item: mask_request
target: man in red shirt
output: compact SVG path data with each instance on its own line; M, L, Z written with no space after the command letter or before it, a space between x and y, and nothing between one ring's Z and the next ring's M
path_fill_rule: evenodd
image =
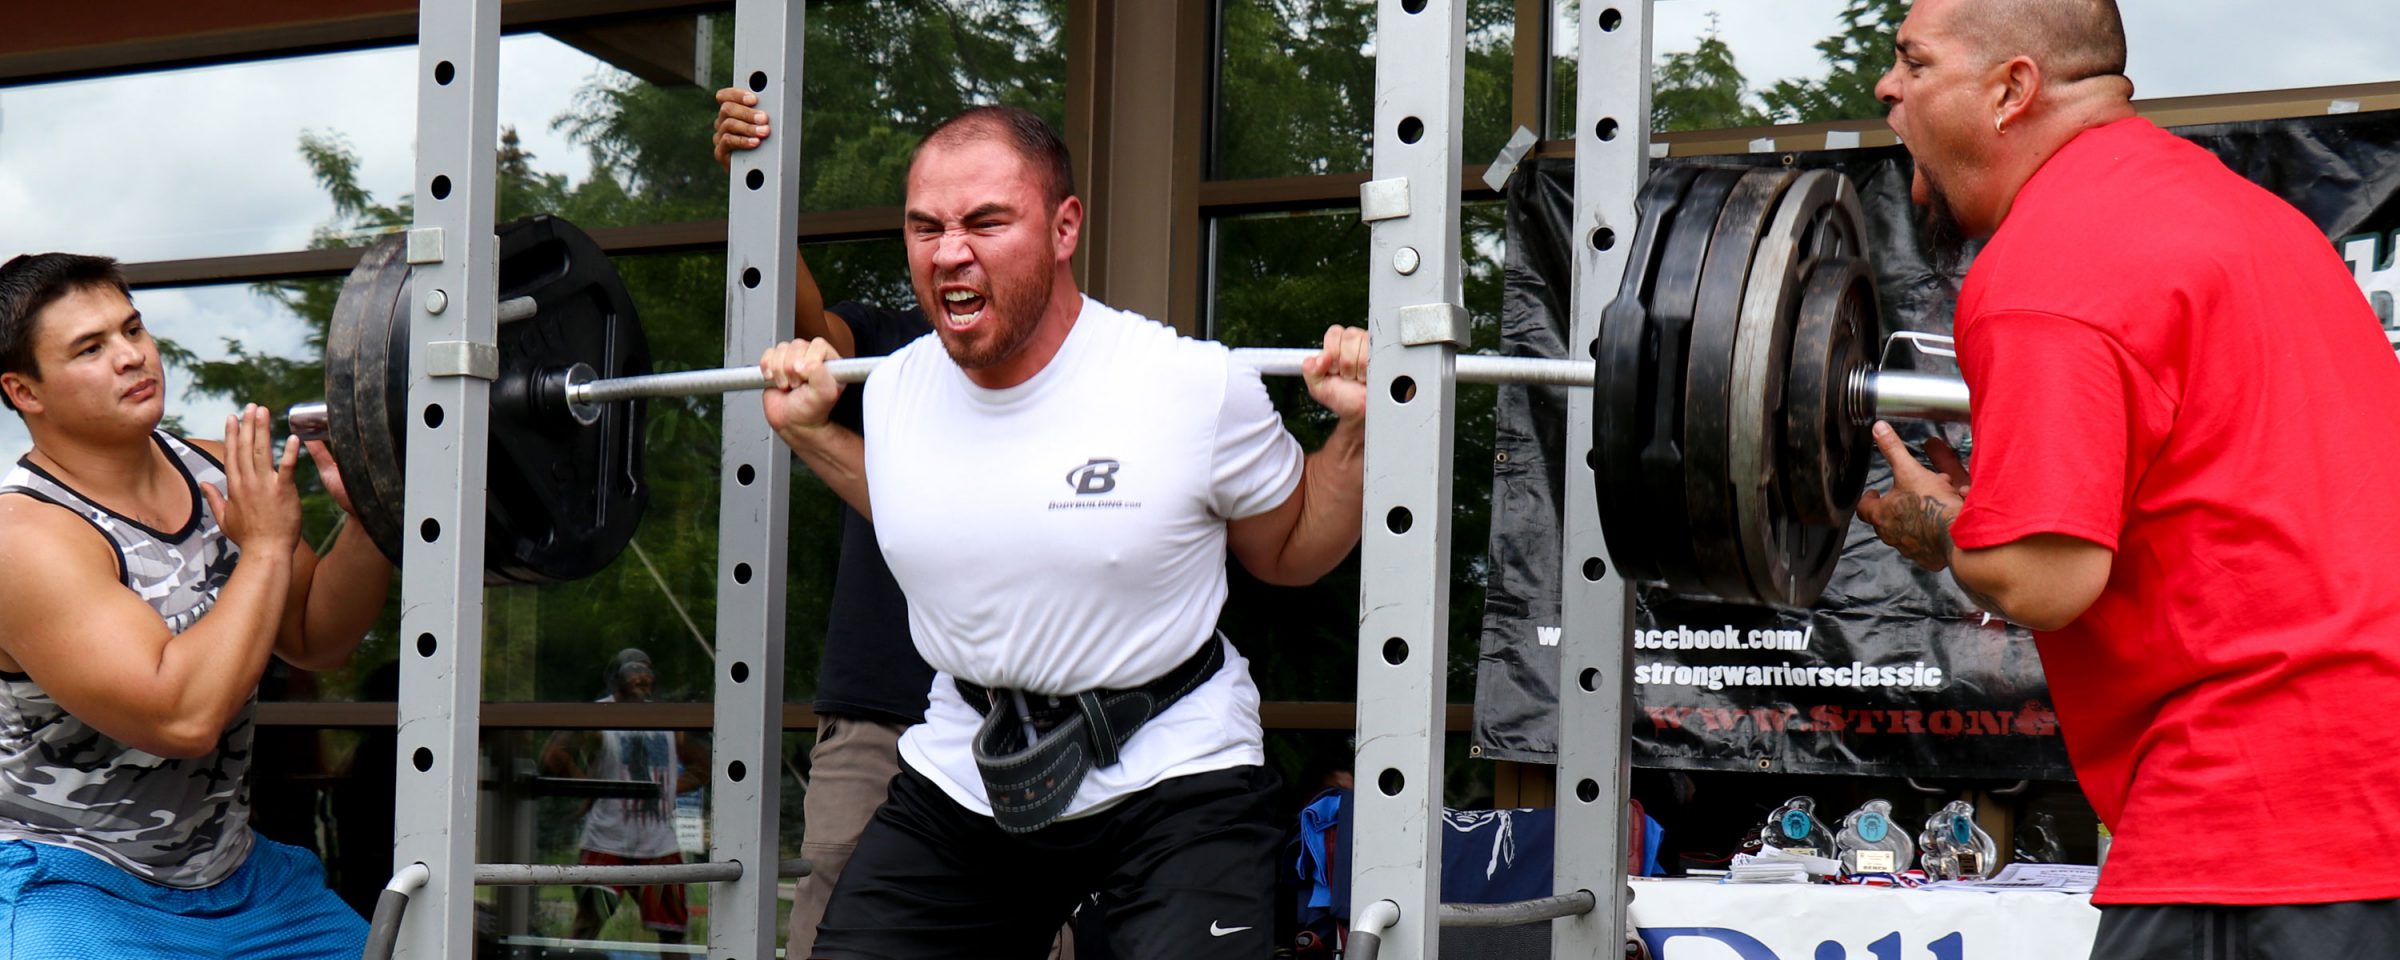
M1916 164L1912 193L1941 234L1989 239L1965 280L1955 314L1960 364L1974 395L1975 483L1946 445L1928 444L1935 471L1922 468L1886 424L1874 433L1896 476L1892 491L1866 494L1859 509L1885 541L1928 570L1945 569L1979 606L2033 629L2082 789L2117 838L2094 900L2104 911L2094 958L2370 956L2400 941L2400 875L2379 868L2381 855L2400 846L2400 748L2360 708L2400 700L2400 568L2387 555L2400 540L2399 365L2359 289L2321 232L2296 210L2133 113L2121 22L2112 0L1918 0L1898 35L1897 62L1877 87Z

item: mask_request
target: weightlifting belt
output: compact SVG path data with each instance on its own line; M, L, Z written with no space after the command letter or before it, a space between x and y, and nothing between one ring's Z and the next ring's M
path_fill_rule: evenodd
M1140 727L1206 681L1224 666L1222 636L1212 636L1195 654L1156 680L1132 689L1094 690L1067 696L1053 696L982 687L962 679L953 680L959 693L985 717L973 741L973 753L998 825L1009 833L1027 833L1048 825L1063 814L1090 770L1118 764L1120 749ZM1034 738L1027 742L1029 726Z

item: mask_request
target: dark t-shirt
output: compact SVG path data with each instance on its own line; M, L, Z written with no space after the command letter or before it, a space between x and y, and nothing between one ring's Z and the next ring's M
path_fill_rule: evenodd
M820 713L912 724L922 721L934 672L917 652L909 631L905 598L886 565L871 522L846 505L842 508L843 538L814 708ZM847 301L830 308L853 332L858 357L883 356L932 331L918 310L895 311ZM846 388L832 413L833 421L855 431L862 431L864 388Z

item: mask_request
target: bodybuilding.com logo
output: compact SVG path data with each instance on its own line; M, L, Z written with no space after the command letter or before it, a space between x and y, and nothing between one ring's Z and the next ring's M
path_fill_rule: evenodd
M1115 477L1121 466L1118 460L1094 458L1068 472L1065 479L1078 496L1102 495L1112 492L1116 486Z

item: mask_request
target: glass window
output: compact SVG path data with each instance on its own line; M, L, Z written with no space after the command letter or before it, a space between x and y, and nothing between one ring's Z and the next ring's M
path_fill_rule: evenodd
M1708 5L1660 4L1652 8L1656 76L1654 130L1673 130L1879 117L1885 112L1873 95L1873 84L1892 61L1892 36L1907 12L1906 0L1722 0ZM2340 0L2310 8L2310 16L2280 19L2271 35L2256 30L2251 19L2193 4L2127 4L2122 8L2129 45L2128 73L2144 99L2400 81L2400 51L2357 27L2385 14L2372 0ZM1605 0L1555 0L1551 36L1552 138L1571 138L1580 30L1610 4Z
M414 47L394 47L0 89L6 136L0 136L0 209L8 212L11 251L54 249L101 253L132 261L235 255L362 242L372 225L337 205L325 186L346 181L389 203L408 193L414 173ZM588 178L588 154L551 121L568 111L583 86L623 74L547 36L526 33L502 40L500 118L517 133L521 153L566 183Z
M1220 0L1213 179L1247 179L1368 170L1375 85L1375 4L1367 0ZM1465 78L1465 138L1461 152L1467 165L1489 162L1510 136L1514 19L1512 0L1468 0Z
M1328 325L1365 323L1368 231L1354 209L1222 218L1214 222L1213 336L1232 346L1314 346ZM1354 695L1359 583L1355 558L1317 584L1306 588L1273 587L1252 580L1234 563L1232 596L1223 619L1228 633L1253 662L1253 672L1266 700L1349 700ZM1450 692L1452 702L1470 702L1486 579L1495 387L1464 385L1458 388L1452 545ZM1472 325L1471 351L1489 352L1498 348L1504 233L1502 204L1489 202L1466 205L1461 230L1467 271L1462 286ZM1298 378L1275 378L1268 381L1269 394L1304 447L1314 449L1332 425L1332 415L1315 404Z

